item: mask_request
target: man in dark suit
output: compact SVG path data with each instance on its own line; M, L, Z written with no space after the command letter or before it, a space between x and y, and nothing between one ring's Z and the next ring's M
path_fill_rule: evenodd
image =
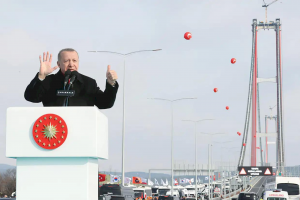
M74 49L68 48L60 51L58 57L57 66L51 68L52 54L46 53L48 54L43 53L43 62L40 55L40 69L34 78L27 87L24 95L26 100L32 102L37 103L42 102L44 106L63 106L66 98L67 97L57 96L57 90L63 90L65 76L64 75L67 70L74 71L78 71L79 61L78 53ZM82 74L78 73L76 79L73 84L71 89L75 91L75 96L69 98L68 102L68 106L92 106L96 105L99 109L104 109L111 108L114 104L117 92L119 86L116 80L117 79L117 75L115 71L110 69L108 64L106 76L107 77L106 84L106 88L103 93L99 88L95 80ZM58 73L49 75L50 73L59 68Z

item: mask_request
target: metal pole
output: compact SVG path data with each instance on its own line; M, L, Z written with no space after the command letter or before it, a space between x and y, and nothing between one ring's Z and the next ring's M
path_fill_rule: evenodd
M197 200L197 137L196 126L196 122L194 122L195 128L195 179L196 177L195 184L195 199Z
M231 184L232 180L231 182L232 179L230 179L229 184L229 193L231 193ZM230 178L231 176L231 170L230 172ZM229 163L229 165L230 165L230 164Z
M280 19L276 19L276 57L277 71L276 69L277 75L277 124L277 129L278 139L277 137L278 145L277 147L279 151L279 172L283 173L284 171L284 150L283 145L284 143L282 121L282 80L281 61L281 37L280 39L281 33L281 28Z
M213 179L214 175L214 169L212 159L213 161L213 156L212 147L212 143L210 147L211 149L211 167L213 172L212 175L212 180L215 180ZM215 190L212 190L211 194L211 198L213 198L213 191ZM213 184L212 183L212 185L213 185ZM212 189L213 189L213 188L212 187Z
M250 112L252 96L252 89L253 76L254 60L255 48L255 44L256 30L257 20L255 19L253 20L252 29L253 32L252 37L252 56L251 61L250 76L248 93L247 106L246 111L246 115L244 129L240 156L238 166L242 166L244 161L245 156L246 146L243 146L243 144L247 144L248 132L250 120L249 121L250 116Z
M211 167L212 172L213 171L212 160L212 144L210 144L210 155L211 159L210 157L211 161L211 166L210 164ZM212 177L212 181L211 185L213 185L213 175L215 174L210 175L212 176L211 179ZM210 195L211 193L211 198L213 198L213 191L211 191L211 192Z
M173 100L171 103L171 166L172 164L171 169L171 194L173 197L173 184L174 186L173 181L174 176L173 171Z
M210 199L210 144L208 144L208 166L209 170L208 175L209 182L208 187L208 200Z
M256 127L257 123L256 119L257 111L257 26L254 31L256 32L255 37L255 43L254 66L253 70L254 70L253 75L253 79L252 102L252 132L251 136L252 140L251 145L251 166L256 166L256 144L256 132L257 134Z
M124 186L125 173L124 166L124 157L125 139L125 58L130 55L142 52L157 51L163 50L161 49L155 49L153 50L140 50L124 54L116 52L108 51L87 51L90 52L94 52L115 54L124 57L124 72L123 89L123 116L122 137L122 186Z
M266 139L266 149L265 156L266 154L265 162L268 163L268 142L267 144L268 139L266 135L265 141ZM268 119L266 115L265 118L265 131L267 135L268 129L268 120L267 122Z
M174 176L173 171L173 102L176 101L188 99L197 99L195 98L184 98L172 100L159 98L152 98L150 99L162 100L166 101L171 102L171 179L172 177L171 183L172 181L171 190L171 194L173 197L173 180Z
M277 148L276 147L276 163L277 174L279 171L278 167L279 169L279 161L278 156L279 158L279 151L278 153L279 149ZM277 116L275 119L275 130L277 134L276 142L276 146L277 147L278 147L278 131L277 127L278 129L277 122Z
M182 120L185 121L194 122L195 138L195 180L196 178L195 183L195 198L198 198L196 197L197 193L197 180L198 182L197 177L197 131L196 127L197 127L196 123L199 122L209 120L215 120L213 119L203 119L201 120ZM215 133L218 134L223 134L221 133Z
M122 136L122 186L124 186L125 173L124 166L124 159L125 161L124 157L125 153L124 155L125 143L125 74L126 70L125 65L125 57L124 60L124 70L123 74L124 72L123 85L123 119Z
M223 184L224 172L223 165L222 156L223 154L221 150L221 167L222 165L221 169L222 167L221 172L222 172L221 177L222 175L221 179L222 183L221 181L221 195L223 195Z

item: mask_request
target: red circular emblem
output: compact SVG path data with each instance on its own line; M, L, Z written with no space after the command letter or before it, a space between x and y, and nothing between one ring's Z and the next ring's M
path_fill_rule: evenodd
M67 126L65 122L60 116L53 114L45 114L37 119L33 126L33 130L32 131L35 142L41 147L45 149L55 149L62 145L66 139L67 137L68 131Z

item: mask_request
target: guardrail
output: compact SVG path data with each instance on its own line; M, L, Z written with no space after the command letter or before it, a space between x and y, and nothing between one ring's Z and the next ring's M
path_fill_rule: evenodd
M243 191L241 187L240 189L234 191L230 193L226 194L222 196L224 198L222 199L227 199L239 194L239 193Z
M251 190L252 186L256 184L260 179L259 179L256 177L254 177L250 182L250 183L249 187L248 187L244 189L241 188L230 193L226 194L220 197L224 200L230 199L234 199L237 198L238 194L242 192L249 192ZM255 182L254 184L250 184L253 182Z

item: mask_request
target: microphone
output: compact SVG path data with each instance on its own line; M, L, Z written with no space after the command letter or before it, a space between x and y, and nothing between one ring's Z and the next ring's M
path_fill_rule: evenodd
M78 75L78 72L76 71L72 71L71 74L70 82L68 87L68 91L75 80ZM65 104L63 105L68 106L69 101L68 103L69 96L68 98L67 96Z
M72 85L78 75L78 72L76 71L72 71L71 74L70 85Z
M71 71L69 70L68 69L65 73L64 86L64 91L65 89L65 88L68 82L69 78L71 74Z

